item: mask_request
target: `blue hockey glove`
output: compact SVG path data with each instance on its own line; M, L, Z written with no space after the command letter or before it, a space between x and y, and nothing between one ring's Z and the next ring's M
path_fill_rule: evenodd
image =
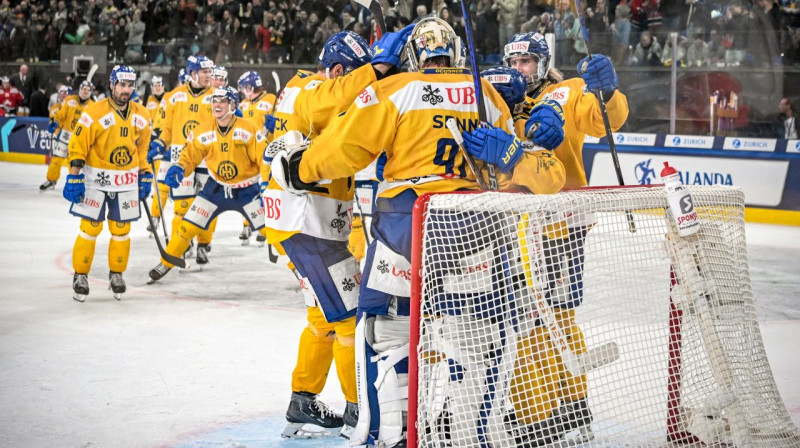
M84 183L85 177L83 173L76 175L69 174L66 178L66 183L63 192L63 197L69 201L76 204L82 202L85 194L85 185Z
M154 159L158 158L160 156L162 157L166 155L166 144L159 138L151 140L148 153L147 158L148 163L152 163Z
M56 122L52 121L48 124L47 128L47 132L54 136L55 138L55 132L58 127L58 125Z
M545 100L536 104L525 124L526 135L530 135L532 130L533 134L531 137L534 144L549 150L555 149L562 143L565 137L564 128L564 117L562 108L557 102L550 100ZM531 129L534 125L539 127L533 130Z
M266 115L264 125L267 130L270 134L274 132L277 120L274 116L275 115Z
M591 60L587 57L580 61L577 66L577 70L585 82L588 90L593 92L602 91L606 97L618 87L618 80L617 75L611 61L605 56L601 54L593 54Z
M171 166L166 173L164 183L172 188L178 188L181 182L185 176L184 168L181 166L176 164Z
M139 199L142 200L146 199L150 194L154 178L153 174L149 173L139 174Z
M234 116L239 118L243 118L243 113L241 109L237 107L234 112Z
M373 56L372 63L373 65L381 63L387 64L393 66L399 65L401 53L415 25L411 24L406 26L401 30L397 32L384 34L372 47Z
M496 166L505 173L511 170L519 161L523 155L523 151L520 140L500 128L478 128L469 132L463 132L464 142L465 148L473 157Z
M382 152L380 156L378 157L376 165L376 178L380 181L384 181L384 169L388 158L386 153Z

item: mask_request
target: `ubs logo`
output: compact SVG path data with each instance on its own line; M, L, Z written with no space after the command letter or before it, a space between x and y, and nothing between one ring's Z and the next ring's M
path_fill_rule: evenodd
M223 181L231 181L236 177L238 173L238 169L235 164L229 161L222 161L218 167L217 173Z
M192 120L188 120L184 125L182 131L183 135L186 140L189 140L191 134L194 129L199 123L198 121Z
M123 168L130 164L132 160L132 157L128 148L124 146L120 146L112 150L110 157L110 162L114 165L118 167Z

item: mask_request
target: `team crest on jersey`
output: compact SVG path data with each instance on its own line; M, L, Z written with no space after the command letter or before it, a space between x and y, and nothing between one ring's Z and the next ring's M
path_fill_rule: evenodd
M190 140L191 139L192 131L193 131L195 127L199 125L199 122L194 120L188 120L184 125L182 131L183 135L186 140Z
M99 122L104 129L108 129L108 128L116 123L116 120L112 111L99 119Z
M144 128L149 122L150 121L146 119L142 116L138 114L133 114L132 117L132 122L136 128L140 129L140 130Z
M198 135L197 139L200 143L206 145L214 142L218 139L217 138L216 132L212 131L211 131Z
M174 95L169 98L170 103L174 105L175 103L180 102L186 102L187 100L187 96L186 92L176 92Z
M118 167L123 168L130 164L132 160L131 154L127 147L123 146L115 147L111 152L109 161L113 164Z
M430 84L423 87L423 91L425 92L422 97L422 102L427 102L434 106L444 101L444 98L439 94L441 89L435 88Z
M86 127L90 127L93 122L93 119L86 113L82 113L79 121L82 125Z
M233 162L229 161L224 161L219 164L217 169L217 173L223 181L232 181L237 176L238 172L238 168Z

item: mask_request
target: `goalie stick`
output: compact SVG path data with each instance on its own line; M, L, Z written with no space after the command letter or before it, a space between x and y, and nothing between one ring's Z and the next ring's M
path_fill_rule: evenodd
M164 248L156 231L156 227L150 212L148 203L145 197L142 201L150 225L153 230L154 238L156 242L159 252L162 258L166 261L180 268L185 268L186 266L185 260L171 255L166 252Z
M382 35L386 33L386 28L385 21L382 10L381 6L378 0L353 0L357 3L370 10L375 18L378 27L381 34Z
M574 376L579 376L617 360L620 355L618 345L614 342L607 342L589 350L582 354L577 354L570 348L565 335L557 320L551 307L541 291L541 286L547 283L540 278L535 277L530 266L535 261L538 266L543 265L542 260L533 260L528 243L530 221L528 213L523 213L518 224L518 237L522 265L527 286L534 299L533 302L539 317L544 324L556 349L561 356L567 370ZM541 254L540 250L533 253Z
M161 213L163 218L164 210L163 206L158 189L157 180L158 174L155 168L155 163L151 161L150 164L152 170L156 177L154 180L156 184L156 189L155 194L159 207ZM161 222L164 234L165 240L165 244L169 243L168 235L164 219L161 219ZM155 235L155 229L153 229L154 237Z

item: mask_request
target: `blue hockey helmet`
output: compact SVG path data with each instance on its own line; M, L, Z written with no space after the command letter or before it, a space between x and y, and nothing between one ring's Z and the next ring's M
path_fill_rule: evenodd
M129 81L133 83L135 88L137 75L134 69L129 66L123 65L115 65L111 71L109 78L109 85L112 90L117 82L122 81Z
M414 59L409 59L409 71L416 71L430 58L442 56L449 57L451 67L463 67L466 54L461 41L451 26L441 18L433 17L428 17L419 21L413 29L410 38L410 44Z
M503 61L505 66L511 66L511 59L519 56L530 55L534 57L537 62L537 68L536 73L532 73L527 80L529 87L536 87L545 79L549 67L550 57L551 57L547 43L543 35L537 32L515 34L504 48L504 52Z
M238 87L240 90L247 87L253 88L253 89L262 87L262 81L260 76L257 72L253 71L248 71L243 73L238 80Z
M511 111L513 112L516 105L524 101L527 89L526 81L523 75L517 70L513 68L504 66L494 66L481 72L480 75L491 83L493 86L503 98Z
M211 102L222 100L223 99L227 99L234 108L238 108L239 104L239 95L237 91L233 88L229 86L224 87L220 87L215 89L211 95Z
M188 80L188 78L185 69L181 68L178 75L178 82L181 84L185 84Z
M338 64L342 65L345 74L372 61L372 53L367 41L357 34L351 31L342 31L330 37L325 44L319 56L319 63L321 67L326 69L326 72Z
M187 59L185 71L187 76L190 76L192 72L196 73L203 69L214 69L214 62L210 59L205 56L201 55L196 56L189 56Z

